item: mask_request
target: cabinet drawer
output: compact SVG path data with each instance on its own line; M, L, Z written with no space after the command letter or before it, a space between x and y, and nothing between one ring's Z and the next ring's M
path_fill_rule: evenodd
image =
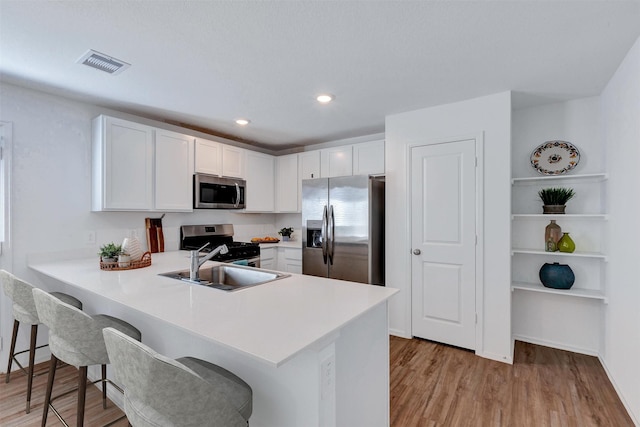
M293 248L284 248L284 256L286 259L295 260L301 260L302 258L302 251L301 249Z
M260 251L260 255L261 261L263 260L267 260L276 258L277 252L276 253L276 248L262 248L261 246Z

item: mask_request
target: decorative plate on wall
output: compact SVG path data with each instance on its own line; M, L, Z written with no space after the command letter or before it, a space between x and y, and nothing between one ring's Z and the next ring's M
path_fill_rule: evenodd
M561 175L576 167L580 159L580 154L577 148L569 142L557 140L559 141L547 141L536 148L532 153L530 157L531 164L539 173L547 175Z

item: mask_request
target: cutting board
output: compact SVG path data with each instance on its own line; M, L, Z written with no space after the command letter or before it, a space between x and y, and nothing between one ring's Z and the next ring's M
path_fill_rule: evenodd
M162 217L158 218L145 218L145 222L147 239L148 248L149 252L153 253L164 252L164 239L162 225Z

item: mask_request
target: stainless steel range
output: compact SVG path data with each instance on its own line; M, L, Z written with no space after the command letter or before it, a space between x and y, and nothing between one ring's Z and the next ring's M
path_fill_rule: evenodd
M180 250L195 250L201 248L204 244L209 243L207 247L201 250L204 252L209 252L220 245L225 244L229 251L225 254L217 254L211 259L214 261L231 263L233 262L254 267L260 267L260 249L259 244L253 243L233 241L234 230L232 224L214 224L210 225L185 225L180 227Z

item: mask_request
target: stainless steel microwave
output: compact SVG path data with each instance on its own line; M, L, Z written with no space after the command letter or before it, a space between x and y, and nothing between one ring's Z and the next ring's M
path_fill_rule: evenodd
M223 178L211 175L203 174L195 174L193 187L194 191L194 208L199 209L245 209L245 197L246 181L241 179L229 178Z

